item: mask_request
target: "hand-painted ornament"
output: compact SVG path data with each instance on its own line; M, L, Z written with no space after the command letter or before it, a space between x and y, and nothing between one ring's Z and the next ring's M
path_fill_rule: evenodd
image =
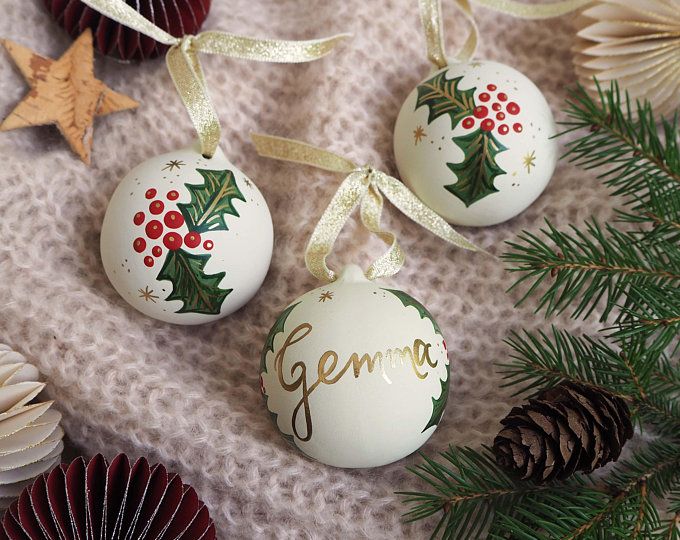
M470 226L485 226L503 222L514 217L524 210L542 193L552 176L558 155L557 143L552 137L556 132L554 120L548 104L539 89L524 75L511 67L491 61L454 63L432 74L413 90L402 107L395 126L394 148L397 165L402 178L421 200L451 223Z
M339 467L370 467L388 464L413 453L431 436L440 420L447 400L449 384L449 365L445 343L437 324L427 310L408 294L368 280L357 266L347 266L336 281L306 293L285 309L269 333L261 359L261 389L272 417L283 436L307 455L326 464Z
M180 324L199 324L213 321L232 313L250 300L260 287L269 268L273 244L273 227L268 207L257 187L240 171L231 164L219 148L212 158L205 158L196 146L152 158L132 170L122 181L111 198L102 227L101 240L101 254L106 273L114 287L126 301L143 313L163 321Z

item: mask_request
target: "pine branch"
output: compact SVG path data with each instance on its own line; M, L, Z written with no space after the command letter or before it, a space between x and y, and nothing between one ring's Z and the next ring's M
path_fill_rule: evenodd
M560 313L573 303L577 304L572 313L572 317L587 317L596 308L599 301L604 298L606 304L600 320L605 321L613 310L627 295L629 290L635 286L641 289L651 286L677 287L680 283L680 248L665 242L642 242L632 234L620 231L608 224L603 227L594 221L587 223L585 232L573 227L570 233L560 231L547 221L547 229L540 230L551 243L547 243L536 235L525 231L518 238L517 242L506 242L511 250L500 256L512 265L508 271L523 274L510 290L528 281L531 285L518 304L523 303L545 280L550 282L546 291L542 293L536 311L545 310L547 315Z
M569 94L566 112L569 121L563 123L566 133L576 130L583 130L584 134L578 139L567 144L568 156L586 169L609 167L598 177L614 189L614 195L622 195L635 214L643 217L649 213L648 221L666 223L680 222L678 191L680 187L680 152L678 148L678 119L657 121L649 103L638 103L634 116L627 94L623 100L617 85L613 84L609 90L604 93L598 84L598 99L593 98L581 85ZM672 199L667 203L659 201L659 197ZM660 123L662 127L661 134L658 128ZM666 210L656 212L660 207Z
M512 349L510 360L498 364L499 372L506 381L504 386L518 386L516 395L528 392L531 397L547 387L555 386L564 380L574 382L612 393L626 400L643 420L655 425L660 432L680 431L680 406L677 393L679 386L673 387L680 377L678 370L660 351L648 348L644 340L629 340L624 352L613 348L603 341L586 336L579 337L553 327L550 335L540 331L534 334L526 331L521 335L514 332L506 341Z
M617 320L618 326L613 329L611 336L619 340L640 336L645 338L650 349L664 350L671 344L680 332L680 286L668 286L650 285L643 287L633 284L628 291L628 295Z

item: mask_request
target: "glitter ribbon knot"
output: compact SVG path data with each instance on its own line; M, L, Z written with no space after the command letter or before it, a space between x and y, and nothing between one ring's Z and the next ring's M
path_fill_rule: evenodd
M383 206L383 196L412 220L449 243L471 251L483 251L454 230L446 221L425 205L399 180L381 171L368 166L360 166L350 160L328 151L299 141L261 134L252 134L251 137L260 156L303 164L334 172L347 174L313 231L305 252L305 262L310 272L321 281L332 282L338 276L327 264L327 257L331 252L339 234L355 208L359 205L361 220L365 228L388 245L387 251L371 264L364 274L371 280L396 274L403 265L405 257L395 234L382 228L380 222Z
M175 37L155 25L130 6L123 0L81 0L87 5L105 16L170 47L166 56L166 63L171 76L198 134L202 152L207 157L212 157L219 143L221 130L218 118L209 95L197 53L217 54L229 57L265 62L292 63L306 62L318 59L330 53L335 46L349 34L341 34L322 39L294 41L250 38L218 31L207 31L194 35Z

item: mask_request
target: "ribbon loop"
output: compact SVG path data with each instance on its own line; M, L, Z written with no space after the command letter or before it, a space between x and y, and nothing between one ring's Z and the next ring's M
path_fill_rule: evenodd
M323 281L335 281L336 273L327 266L327 257L331 252L339 234L355 208L359 204L361 221L365 228L388 245L387 250L369 266L365 273L366 277L371 280L396 274L404 264L405 257L395 234L382 228L380 222L383 209L383 195L411 219L453 245L472 251L483 251L452 229L450 225L424 204L399 180L369 166L359 167L353 162L326 150L295 140L260 134L250 134L257 151L261 156L308 165L327 170L347 174L316 226L308 243L305 254L306 265L314 276Z
M523 19L545 19L561 16L581 8L593 2L593 0L563 0L547 4L527 4L513 0L471 0L472 2L495 11ZM437 69L445 68L448 63L445 50L440 0L419 0L420 12L421 19L425 34L428 58ZM476 54L479 38L479 32L469 0L455 0L457 7L470 24L470 31L464 44L453 58L458 62L468 61Z
M209 95L202 69L198 57L198 53L218 54L229 57L266 62L289 63L307 62L318 59L330 53L337 44L348 36L347 34L336 35L329 38L299 41L276 40L245 37L217 31L207 31L194 35L187 35L178 38L157 27L123 0L81 0L85 4L103 15L170 47L166 56L166 63L172 79L192 121L200 142L202 153L207 157L212 157L219 143L221 131L217 115Z

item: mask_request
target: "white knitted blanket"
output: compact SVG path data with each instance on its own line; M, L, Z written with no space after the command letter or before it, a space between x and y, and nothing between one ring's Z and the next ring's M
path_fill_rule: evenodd
M405 467L418 461L416 455L375 470L338 470L311 461L292 449L279 435L262 402L258 381L259 356L267 331L284 305L318 284L304 268L303 251L313 227L340 182L340 176L259 158L248 140L251 130L301 138L396 175L392 150L392 129L403 99L429 71L415 0L215 0L204 27L255 36L301 39L348 31L355 36L326 59L305 65L272 65L204 56L208 82L224 128L223 147L228 157L258 185L270 205L276 233L272 267L260 293L244 309L214 324L200 327L178 327L145 318L121 299L107 281L99 258L99 231L109 197L127 170L153 155L186 146L195 135L161 59L128 65L99 56L94 69L103 82L141 102L139 110L96 119L93 164L88 168L73 155L54 127L33 128L0 134L0 340L28 356L49 381L49 391L64 414L64 426L71 443L84 454L125 452L165 463L196 488L210 508L221 538L419 538L429 534L434 522L402 523L403 505L393 491L424 487ZM392 283L422 301L439 321L449 346L452 374L449 405L443 421L423 450L431 454L452 444L490 444L501 419L518 399L501 387L493 365L508 356L503 340L512 329L547 327L547 321L533 313L533 303L514 310L518 296L504 293L513 280L497 261L448 246L388 206L385 224L398 234L409 259ZM574 76L569 54L573 33L568 17L545 22L523 22L476 7L482 38L479 57L507 63L534 79L557 113ZM557 224L580 223L591 214L607 219L612 202L595 178L562 161L544 195L520 217L497 227L460 231L496 255L522 229L538 230L546 217ZM0 36L16 40L47 56L58 57L71 41L44 10L41 0L0 1ZM343 232L333 261L365 263L383 247L359 227L357 218ZM7 114L26 92L26 85L6 53L0 53L0 115ZM444 1L448 46L462 43L467 28L452 3ZM558 322L567 328L592 331L596 325L564 320Z

